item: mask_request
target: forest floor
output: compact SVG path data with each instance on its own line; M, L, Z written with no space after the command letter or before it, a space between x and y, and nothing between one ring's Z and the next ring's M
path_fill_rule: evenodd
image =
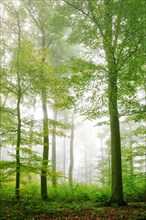
M47 220L51 219L58 220L64 219L65 220L79 219L86 220L122 220L142 220L146 219L146 203L142 202L130 203L126 206L121 207L117 208L111 207L103 207L98 205L100 204L86 202L72 203L63 203L47 201L48 202L40 201L32 201L28 199L27 201L20 201L20 202L4 200L0 201L0 205L1 209L0 212L0 219L3 220Z

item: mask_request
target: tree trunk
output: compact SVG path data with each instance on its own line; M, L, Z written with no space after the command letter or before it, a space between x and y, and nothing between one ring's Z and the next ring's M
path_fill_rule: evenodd
M55 125L53 129L52 142L52 186L55 187L57 186L56 170L56 133L55 135L56 130L56 126ZM57 121L57 112L54 108L54 121Z
M19 15L17 11L15 11L16 13L18 29L18 46L17 63L17 84L18 88L17 99L17 136L16 153L16 180L15 191L15 195L16 199L20 200L20 153L21 135L21 112L20 108L21 100L21 81L19 71L19 61L21 41L21 27L20 22Z
M124 205L125 203L123 199L123 193L122 174L121 155L121 147L120 130L117 101L117 78L116 65L113 59L113 62L110 55L109 57L109 55L107 51L108 61L108 65L109 69L108 76L108 92L109 110L110 122L111 142L111 167L112 171L111 188L111 203L115 203L119 205Z
M43 150L43 157L42 161L41 176L41 196L43 200L47 200L48 199L47 190L47 176L48 162L49 146L49 138L48 134L49 136L48 123L48 117L47 106L46 91L44 88L42 91L42 103L43 119L43 139L44 143Z
M47 200L48 199L47 188L47 172L48 166L49 148L49 137L48 120L47 102L47 89L45 85L45 83L42 88L42 102L43 120L43 137L44 141L43 152L42 166L41 173L41 196L43 200ZM44 49L46 45L45 32L42 25L41 30L42 36L42 40L41 47L43 56L42 59L42 72L41 70L42 77L43 82L45 79L43 75L44 75L44 64L46 59L43 49L44 51Z
M112 1L105 0L105 12L104 23L105 31L103 39L103 43L108 67L108 104L110 120L111 145L111 169L112 174L111 183L111 194L110 203L113 204L120 205L124 205L125 203L123 199L123 192L122 175L121 154L121 148L120 129L119 120L117 98L118 89L117 86L117 80L118 74L116 61L115 54L115 49L113 46L113 37L112 32L113 34L112 25L112 18L113 20L112 14L110 10L110 3L112 3Z
M73 184L73 165L74 161L73 154L73 149L74 135L74 114L72 114L72 120L71 133L70 148L70 159L69 174L69 184L72 188Z
M66 137L64 137L63 142L63 165L64 177L64 181L66 181ZM67 112L68 111L64 111L64 123L68 124L66 123L68 123Z
M120 136L119 121L119 117L114 114L113 113L113 107L111 110L111 105L113 105L112 101L109 98L109 104L110 118L110 122L111 140L111 165L112 171L111 190L111 203L115 203L119 205L123 205L124 204L123 199L123 192L122 180L122 176L121 157L121 147Z
M17 129L17 137L16 152L16 179L15 194L16 199L19 200L20 198L20 151L21 135L21 119L20 104L21 95L20 86L20 81L18 76L18 82L19 90L18 94L17 107L17 122L18 120Z

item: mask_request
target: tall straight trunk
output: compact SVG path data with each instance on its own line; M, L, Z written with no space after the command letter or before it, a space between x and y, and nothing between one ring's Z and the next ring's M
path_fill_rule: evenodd
M47 175L48 163L49 147L49 138L48 121L48 117L47 106L46 89L43 89L42 92L42 103L43 119L43 157L42 161L41 176L41 196L43 200L47 200L48 199L47 188Z
M20 84L20 80L18 76L18 82L19 90L18 94L17 107L17 137L16 152L16 179L15 192L15 196L18 201L20 198L20 151L21 135L21 118L20 105L21 95Z
M112 100L110 95L109 100L109 104L110 122L111 140L111 166L112 170L111 187L111 203L115 203L119 205L123 205L124 204L123 199L123 193L122 178L122 174L121 157L121 146L120 135L119 118L117 114L113 112L115 112L115 110L117 101L116 99L114 104L113 102L113 98ZM112 96L117 94L113 92ZM115 97L114 98L115 100Z
M52 186L55 187L57 186L57 182L56 171L56 127L55 125L53 129L52 142L52 174L53 172L52 177ZM57 121L57 112L54 108L54 121Z
M66 181L66 176L65 178L66 172L66 137L64 137L63 140L63 165L64 177L64 181ZM66 123L68 123L67 115L67 111L64 111L64 123L68 124Z
M70 147L70 159L69 174L69 184L72 188L73 184L73 167L74 161L73 152L73 148L74 144L73 146L74 138L74 114L72 114L72 119L71 132Z
M116 61L115 54L115 49L113 46L113 41L112 18L113 20L112 14L110 10L110 3L114 2L111 0L112 1L105 0L105 12L104 23L105 31L103 39L103 43L108 67L108 104L110 120L111 145L111 170L112 174L111 181L111 196L110 200L111 204L124 205L125 203L123 199L123 192L122 175L121 154L121 145L120 132L119 117L118 113L117 92L118 94L117 82L118 74Z
M49 149L49 136L48 119L47 102L47 89L45 84L44 84L41 90L42 96L42 103L43 121L43 156L42 160L41 177L41 196L43 200L47 200L48 199L47 186L47 173L48 167ZM41 72L43 82L45 80L44 75L44 65L46 58L44 53L44 49L46 45L45 32L42 25L41 29L42 37L42 42L41 44L42 54L44 54L42 58L42 70Z
M125 204L123 198L123 193L122 174L121 155L121 143L120 132L119 117L118 113L117 96L117 77L116 64L109 51L107 51L108 63L109 70L108 71L108 98L109 104L108 102L109 108L110 123L111 143L111 169L112 173L111 184L111 203L118 203L116 204L121 205Z
M19 70L20 72L19 63L20 50L21 42L21 28L19 16L18 12L15 10L16 15L17 19L18 31L18 46L17 63L17 84L18 88L17 93L17 135L16 152L16 176L15 195L16 199L20 200L20 153L21 135L21 110L20 108L22 91L21 90L21 82L20 75Z

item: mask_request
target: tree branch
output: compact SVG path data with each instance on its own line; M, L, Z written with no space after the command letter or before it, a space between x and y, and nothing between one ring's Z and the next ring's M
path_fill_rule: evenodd
M21 93L21 95L23 95L27 89L32 85L30 83Z
M139 40L134 50L131 51L123 60L121 64L118 69L118 71L121 69L125 62L129 60L132 56L133 54L137 52L138 48L139 45L142 40L143 40L144 36L142 36Z
M96 24L99 29L102 36L103 36L103 31L97 20L93 14L93 10L92 12L91 10L92 16L91 16L87 13L73 4L66 0L61 0L63 1L69 5L83 14L88 17Z

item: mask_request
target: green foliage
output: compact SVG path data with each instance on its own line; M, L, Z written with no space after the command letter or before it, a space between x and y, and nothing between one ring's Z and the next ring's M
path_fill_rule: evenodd
M125 194L133 195L144 192L145 186L145 172L143 168L145 166L144 145L145 125L145 99L144 95L139 97L139 92L145 93L145 70L141 68L144 64L146 39L145 36L145 0L139 1L132 0L124 1L105 1L96 1L70 0L70 5L65 1L44 0L40 1L32 0L33 1L26 0L15 6L15 1L11 1L2 3L2 10L4 10L2 29L2 66L0 70L1 92L1 107L0 105L1 116L0 125L2 137L2 148L9 146L13 147L12 152L16 150L18 131L18 123L21 131L20 153L22 180L22 184L24 188L19 189L24 197L26 193L25 189L28 182L24 179L28 173L28 179L39 174L42 166L41 156L32 149L43 144L43 120L35 120L33 113L28 111L34 109L36 103L41 107L41 100L37 101L37 98L44 100L47 108L61 110L73 108L90 119L96 119L108 115L109 71L108 73L109 66L112 66L111 57L113 57L115 74L117 78L116 88L117 92L115 96L118 102L118 116L129 115L133 115L133 120L143 123L131 132L132 139L122 133L122 156L124 188ZM49 198L55 201L65 201L69 202L90 201L90 200L102 203L108 201L108 195L95 192L93 187L76 185L71 189L64 186L60 186L54 191L50 191ZM65 137L66 130L70 128L70 125L47 118L49 126L49 135ZM15 162L1 161L1 174L2 183L9 182L14 180ZM109 184L110 165L107 165L107 159L110 159L109 153L104 158L104 162L98 164L101 172L98 178L102 183ZM49 182L53 174L58 178L58 183L63 176L61 172L52 173L50 163L46 171ZM38 193L37 189L30 187L29 191L34 195ZM107 27L107 20L111 15L111 27ZM18 117L18 107L21 113L21 118ZM6 195L10 192L6 186ZM71 43L77 43L76 47L72 46ZM73 55L79 58L70 59ZM14 154L11 152L9 155L13 158ZM80 43L82 48L78 48ZM46 159L46 163L51 162ZM82 54L78 55L81 50Z
M34 218L37 219L42 219L48 216L50 218L61 218L69 216L69 217L76 218L76 216L82 216L87 215L86 218L95 218L96 215L104 216L105 209L101 206L106 205L109 198L109 191L106 189L101 189L96 186L92 185L88 185L80 184L75 185L74 188L70 188L68 184L63 183L58 185L58 188L54 189L49 185L48 190L49 200L45 202L41 200L39 193L40 188L39 187L38 180L33 180L32 184L31 181L27 182L24 181L21 186L21 191L22 197L19 202L15 200L14 193L14 182L4 184L1 193L1 215L2 219L11 219L15 220L20 219L24 219L29 220ZM130 203L130 207L135 206L140 206L140 203ZM119 214L120 216L125 214L124 211L119 209ZM144 209L141 208L141 216L145 215ZM139 214L138 210L134 210L136 216L140 215ZM111 210L107 210L107 215L109 218L110 211ZM112 205L118 210L116 204ZM143 202L140 207L145 207ZM112 208L111 212L115 212L115 209ZM135 198L129 197L130 200ZM127 205L126 211L128 207Z

